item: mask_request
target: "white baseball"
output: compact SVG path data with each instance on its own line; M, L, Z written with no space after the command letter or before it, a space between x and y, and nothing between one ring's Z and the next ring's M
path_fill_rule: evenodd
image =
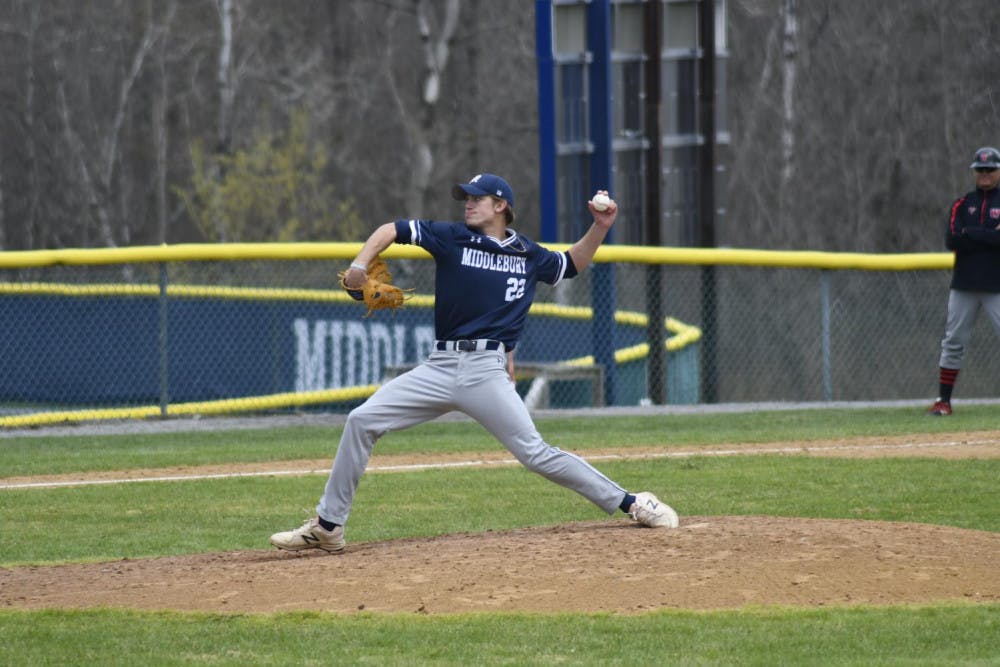
M596 194L592 199L592 203L594 207L597 211L602 212L608 209L611 203L611 199L607 195L603 194Z

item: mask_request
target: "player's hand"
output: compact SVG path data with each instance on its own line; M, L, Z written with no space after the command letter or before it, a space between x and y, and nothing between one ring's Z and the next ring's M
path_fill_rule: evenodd
M402 289L392 284L393 276L384 260L377 256L365 265L356 259L347 270L339 273L340 286L355 300L364 302L368 308L367 317L375 310L390 309L394 311L403 305L410 296L411 289Z
M366 271L354 267L350 267L345 274L344 279L345 286L353 290L358 290L364 287L367 276Z
M364 287L367 281L367 271L353 264L350 268L340 274L341 286L355 301L364 301Z
M614 223L618 212L618 206L616 202L610 198L608 191L604 190L598 190L590 201L588 201L588 207L593 217L595 223L606 229L611 227ZM606 204L607 208L603 210L599 210L595 205L594 199L600 196L608 197Z

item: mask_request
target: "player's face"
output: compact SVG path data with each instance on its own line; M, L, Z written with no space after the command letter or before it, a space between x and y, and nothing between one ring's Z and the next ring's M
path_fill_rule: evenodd
M991 170L986 170L983 168L975 168L975 176L977 188L984 190L990 190L996 188L1000 182L1000 170L995 169Z
M496 212L493 198L489 196L482 196L468 195L465 200L464 213L466 223L471 227L476 228L481 228L488 223L492 223Z

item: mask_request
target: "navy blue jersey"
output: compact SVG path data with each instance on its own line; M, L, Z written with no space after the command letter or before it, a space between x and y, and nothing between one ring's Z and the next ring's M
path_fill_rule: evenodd
M485 235L463 223L448 223L419 220L397 220L395 224L398 243L420 246L432 255L436 264L435 289L435 333L438 340L493 339L501 341L509 349L514 349L519 338L539 280L554 285L564 278L573 278L578 273L568 253L551 251L508 229L506 238L501 241Z

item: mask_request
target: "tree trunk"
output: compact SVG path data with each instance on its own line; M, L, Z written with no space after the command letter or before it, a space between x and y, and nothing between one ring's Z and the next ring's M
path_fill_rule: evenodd
M797 0L782 0L783 33L782 44L783 61L781 155L781 174L779 188L779 204L782 217L788 213L787 205L794 175L796 143L795 129L796 111L796 85L798 46L798 33Z
M431 23L430 9L427 0L416 0L417 22L424 53L424 73L420 105L419 124L408 123L414 146L414 156L407 201L407 210L413 215L422 215L428 195L429 184L435 168L435 159L431 139L436 122L436 110L440 99L443 76L449 60L451 42L457 29L460 10L460 0L447 0L440 30L435 36Z
M218 57L218 66L217 79L219 87L219 102L217 136L217 153L229 153L231 146L231 124L235 94L233 59L233 47L234 33L233 29L234 13L233 0L216 0L220 22L220 45Z

